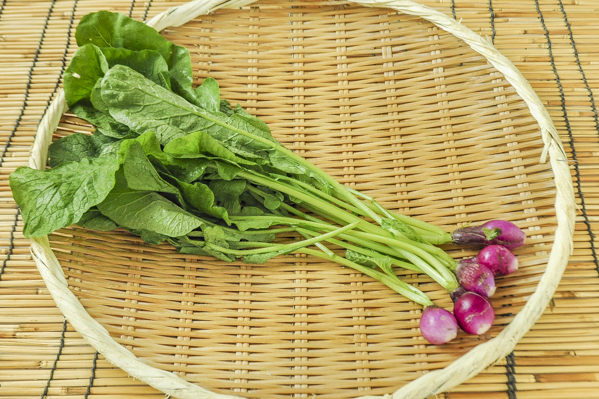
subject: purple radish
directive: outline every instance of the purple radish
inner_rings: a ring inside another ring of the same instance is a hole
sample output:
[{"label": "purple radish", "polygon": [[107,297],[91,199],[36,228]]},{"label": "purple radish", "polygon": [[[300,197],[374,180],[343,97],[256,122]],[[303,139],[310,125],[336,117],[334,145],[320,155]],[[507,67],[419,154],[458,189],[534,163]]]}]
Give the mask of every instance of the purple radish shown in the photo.
[{"label": "purple radish", "polygon": [[474,292],[485,297],[490,297],[495,293],[496,287],[493,272],[487,267],[479,263],[475,258],[461,260],[459,263],[455,271],[457,279],[461,286],[468,291]]},{"label": "purple radish", "polygon": [[487,267],[493,272],[494,276],[503,275],[507,275],[516,272],[518,269],[518,260],[514,254],[507,248],[501,245],[491,245],[482,249],[477,256],[478,263]]},{"label": "purple radish", "polygon": [[471,244],[488,246],[489,245],[502,245],[510,249],[516,248],[524,244],[526,235],[521,229],[514,224],[510,222],[502,220],[491,220],[479,226],[468,226],[456,229],[452,235],[453,243],[459,245],[464,245]]},{"label": "purple radish", "polygon": [[458,328],[458,324],[453,314],[447,310],[434,306],[425,307],[420,320],[420,328],[422,336],[428,341],[433,344],[438,345],[444,344],[452,340],[457,336]]},{"label": "purple radish", "polygon": [[488,331],[494,322],[495,316],[493,307],[487,298],[473,292],[458,289],[451,294],[454,299],[454,314],[459,325],[466,333],[474,335],[480,335]]}]

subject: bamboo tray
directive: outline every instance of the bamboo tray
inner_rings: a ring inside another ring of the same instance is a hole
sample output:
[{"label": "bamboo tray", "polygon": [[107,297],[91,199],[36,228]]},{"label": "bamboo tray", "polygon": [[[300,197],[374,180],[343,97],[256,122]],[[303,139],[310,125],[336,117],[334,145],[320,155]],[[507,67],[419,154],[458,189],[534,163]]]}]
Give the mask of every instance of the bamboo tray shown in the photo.
[{"label": "bamboo tray", "polygon": [[[445,14],[405,1],[361,1],[356,6],[338,2],[264,1],[250,6],[248,1],[189,2],[148,21],[169,39],[190,49],[198,81],[209,75],[218,79],[225,99],[236,101],[267,122],[278,139],[342,181],[377,198],[384,205],[451,230],[464,223],[503,218],[519,223],[529,234],[528,245],[518,251],[522,270],[516,275],[501,279],[493,301],[497,316],[495,325],[485,337],[461,336],[451,344],[440,347],[428,346],[418,332],[419,307],[363,276],[343,268],[302,256],[287,256],[264,265],[231,264],[178,253],[168,246],[151,246],[124,232],[105,234],[72,227],[32,242],[33,257],[56,303],[72,325],[114,365],[174,398],[196,398],[261,397],[284,397],[294,393],[336,398],[393,394],[393,398],[421,398],[452,388],[507,355],[545,309],[560,279],[572,248],[575,200],[566,156],[547,112],[520,72],[488,42]],[[49,142],[66,133],[93,129],[68,114],[60,92],[40,124],[29,165],[44,169]],[[443,290],[424,277],[403,272],[404,277],[446,308],[452,305]],[[466,250],[447,248],[455,258],[473,255]]]}]

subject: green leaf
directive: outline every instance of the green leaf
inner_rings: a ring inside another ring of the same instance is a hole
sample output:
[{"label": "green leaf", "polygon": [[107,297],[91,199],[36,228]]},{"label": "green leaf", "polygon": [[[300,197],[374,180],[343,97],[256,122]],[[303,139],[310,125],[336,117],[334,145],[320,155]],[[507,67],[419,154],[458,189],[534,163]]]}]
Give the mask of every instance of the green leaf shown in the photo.
[{"label": "green leaf", "polygon": [[171,56],[167,61],[171,78],[172,91],[178,94],[188,101],[198,106],[202,103],[198,103],[196,93],[193,89],[193,77],[189,52],[185,47],[174,45],[170,51]]},{"label": "green leaf", "polygon": [[176,138],[185,136],[189,132],[199,130],[201,126],[200,120],[194,113],[198,108],[189,103],[179,96],[157,85],[131,69],[126,67],[117,65],[108,72],[102,80],[101,93],[103,101],[109,105],[110,115],[116,120],[126,125],[134,131],[140,134],[150,130],[155,131],[160,143],[164,145]]},{"label": "green leaf", "polygon": [[101,157],[93,159],[85,158],[78,162],[68,162],[47,171],[41,171],[25,167],[20,167],[10,175],[10,185],[14,198],[21,209],[25,225],[23,234],[27,237],[37,237],[45,235],[79,221],[85,212],[105,199],[115,183],[115,173],[118,168],[118,161],[116,157]]},{"label": "green leaf", "polygon": [[242,258],[244,263],[255,264],[263,264],[267,262],[269,260],[277,256],[282,254],[282,252],[280,251],[275,251],[271,252],[246,255]]},{"label": "green leaf", "polygon": [[292,174],[301,175],[306,172],[305,167],[294,160],[290,158],[286,155],[282,153],[277,151],[270,154],[269,159],[273,167],[279,170]]},{"label": "green leaf", "polygon": [[[252,231],[246,232],[231,228],[221,227],[225,233],[225,239],[228,243],[229,247],[236,247],[233,243],[237,243],[241,241],[264,242],[273,242],[276,238],[276,234],[267,232],[260,232]],[[204,232],[196,230],[188,233],[187,237],[204,237]],[[210,225],[208,222],[205,224]]]},{"label": "green leaf", "polygon": [[90,100],[92,91],[98,80],[102,78],[109,68],[108,64],[104,55],[98,47],[91,45],[84,45],[77,50],[64,74],[64,81],[63,85],[68,106],[71,107],[82,100]]},{"label": "green leaf", "polygon": [[206,214],[223,220],[228,224],[230,224],[227,210],[225,208],[215,205],[215,196],[211,189],[206,185],[200,182],[197,182],[193,184],[189,184],[179,180],[178,184],[184,199],[187,204]]},{"label": "green leaf", "polygon": [[122,48],[101,47],[88,43],[76,51],[64,75],[64,88],[68,105],[72,106],[83,100],[91,100],[93,90],[97,83],[109,69],[118,64],[128,66],[154,82],[168,89],[171,88],[168,65],[162,56],[157,51],[149,50],[134,51]]},{"label": "green leaf", "polygon": [[386,255],[378,254],[375,256],[369,256],[353,250],[347,249],[346,252],[346,259],[361,265],[371,268],[379,268],[387,274],[397,279],[397,277],[392,267],[392,259]]},{"label": "green leaf", "polygon": [[131,131],[129,127],[117,121],[109,115],[102,112],[90,105],[80,103],[75,105],[71,109],[71,111],[80,118],[85,120],[94,125],[97,129],[100,132],[106,136],[115,138],[117,139],[130,138],[137,136],[137,134]]},{"label": "green leaf", "polygon": [[216,157],[239,164],[248,165],[255,165],[255,163],[244,159],[237,156],[231,151],[226,148],[218,141],[208,134],[201,131],[197,131],[173,140],[164,146],[164,152],[174,157],[181,158],[194,158],[208,156]]},{"label": "green leaf", "polygon": [[233,111],[236,118],[244,120],[249,125],[253,126],[256,130],[253,130],[263,137],[268,138],[272,138],[271,131],[267,124],[255,116],[249,113],[245,110],[238,104],[237,104]]},{"label": "green leaf", "polygon": [[183,236],[203,225],[203,220],[187,212],[156,192],[144,191],[136,191],[127,187],[127,181],[123,173],[119,172],[116,176],[116,184],[114,188],[102,203],[98,204],[98,209],[106,216],[125,228],[139,230],[146,230],[171,237]]},{"label": "green leaf", "polygon": [[217,168],[217,172],[220,178],[224,180],[229,181],[233,180],[242,170],[240,167],[227,162],[215,161]]},{"label": "green leaf", "polygon": [[234,256],[222,253],[217,247],[224,248],[229,248],[229,244],[226,239],[226,235],[223,229],[219,226],[203,226],[202,229],[204,236],[205,245],[202,249],[209,254],[223,260],[234,260]]},{"label": "green leaf", "polygon": [[205,242],[216,245],[223,248],[229,248],[229,245],[226,239],[226,235],[222,227],[216,225],[214,226],[209,226],[205,225],[207,226],[202,226],[202,230],[204,234],[204,238]]},{"label": "green leaf", "polygon": [[229,101],[225,99],[221,99],[219,104],[219,108],[218,110],[222,113],[228,116],[231,116],[234,112],[234,111]]},{"label": "green leaf", "polygon": [[221,180],[213,180],[209,182],[209,187],[215,195],[216,204],[226,209],[229,215],[239,215],[241,212],[241,205],[239,197],[246,188],[246,180],[233,180],[229,181]]},{"label": "green leaf", "polygon": [[226,240],[230,242],[248,241],[265,242],[273,242],[277,236],[273,233],[259,233],[253,234],[250,232],[246,233],[238,230],[231,229],[226,231]]},{"label": "green leaf", "polygon": [[351,261],[367,267],[374,268],[379,267],[383,269],[386,268],[390,268],[392,265],[392,261],[390,257],[380,254],[375,257],[366,255],[356,251],[348,249],[346,252],[346,258]]},{"label": "green leaf", "polygon": [[208,167],[213,161],[206,159],[176,159],[165,166],[170,174],[177,179],[186,183],[191,183],[201,178]]},{"label": "green leaf", "polygon": [[177,92],[190,100],[195,99],[195,94],[192,88],[193,78],[189,53],[185,47],[175,45],[167,40],[154,29],[141,22],[128,17],[123,14],[104,11],[88,14],[83,17],[78,25],[75,35],[79,48],[89,43],[102,47],[123,48],[136,51],[149,50],[157,51],[167,63],[173,91]]},{"label": "green leaf", "polygon": [[[93,135],[75,134],[59,140],[52,145],[49,151],[53,168],[43,172],[27,168],[20,168],[11,175],[11,186],[17,203],[21,206],[26,225],[24,233],[28,236],[40,236],[79,221],[85,212],[105,199],[115,183],[114,175],[120,163],[124,163],[124,176],[130,180],[132,188],[140,190],[153,190],[171,194],[183,204],[182,197],[178,189],[159,177],[143,151],[165,159],[166,154],[161,153],[160,147],[151,132],[134,140],[115,141],[99,133]],[[116,157],[117,145],[121,147],[121,157]]]},{"label": "green leaf", "polygon": [[279,208],[282,202],[275,197],[271,195],[268,195],[264,197],[264,205],[267,209],[271,210],[275,210]]},{"label": "green leaf", "polygon": [[204,131],[220,142],[224,146],[237,155],[253,161],[262,160],[264,163],[273,147],[261,140],[276,142],[268,132],[261,131],[236,113],[230,117],[221,113],[212,113],[188,102],[179,96],[155,84],[129,68],[117,64],[102,79],[102,96],[105,102],[110,105],[110,114],[118,121],[126,124],[132,129],[140,133],[149,130],[155,130],[160,141],[164,145],[175,139],[196,131]]},{"label": "green leaf", "polygon": [[244,201],[252,203],[257,203],[261,205],[268,210],[273,211],[279,209],[284,200],[284,195],[278,191],[272,190],[267,187],[260,186],[256,189],[250,189],[251,197],[254,201],[248,201],[244,196]]},{"label": "green leaf", "polygon": [[137,230],[135,229],[127,229],[132,233],[138,235],[146,243],[155,245],[159,245],[170,238],[165,235],[157,233],[153,231],[142,229]]},{"label": "green leaf", "polygon": [[[309,185],[314,187],[326,194],[330,194],[332,188],[329,183],[325,182],[320,178],[316,178],[312,177],[308,174],[293,174],[293,179]],[[279,176],[271,176],[274,178],[279,179]]]},{"label": "green leaf", "polygon": [[267,213],[271,213],[263,204],[264,201],[257,195],[247,190],[240,195],[240,200],[243,205],[240,216],[258,216],[263,215]]},{"label": "green leaf", "polygon": [[262,229],[266,229],[278,223],[267,217],[262,218],[242,219],[231,220],[234,225],[235,224],[240,231],[244,231],[252,229],[256,229],[257,230]]},{"label": "green leaf", "polygon": [[490,241],[498,237],[502,232],[501,228],[497,227],[493,229],[483,228],[483,232],[485,235],[487,240]]},{"label": "green leaf", "polygon": [[[122,143],[119,155],[123,168],[123,173],[130,189],[142,191],[152,191],[165,194],[168,198],[176,201],[181,206],[186,209],[186,203],[178,187],[170,182],[171,178],[165,180],[156,168],[157,166],[163,174],[168,172],[164,165],[160,162],[160,158],[167,163],[170,159],[169,155],[163,153],[152,131],[147,133],[133,140],[127,140]],[[147,155],[156,161],[153,163]]]},{"label": "green leaf", "polygon": [[316,167],[308,167],[274,148],[282,148],[274,139],[264,123],[257,118],[251,116],[237,107],[231,116],[221,113],[216,113],[197,107],[171,92],[155,84],[129,68],[117,65],[106,74],[102,81],[102,96],[105,102],[110,104],[110,114],[118,121],[126,124],[135,131],[140,132],[155,129],[161,144],[166,145],[171,141],[196,131],[204,131],[217,140],[225,147],[236,155],[260,164],[271,162],[277,170],[297,174],[304,174],[314,179],[322,186],[328,185]]},{"label": "green leaf", "polygon": [[152,164],[147,157],[141,144],[138,141],[133,140],[123,143],[121,150],[124,153],[122,162],[123,164],[123,173],[129,188],[133,190],[146,191],[153,191],[171,194],[178,196],[180,195],[179,190],[171,184],[162,179]]},{"label": "green leaf", "polygon": [[[110,118],[114,123],[118,123],[109,115],[109,108],[102,98],[101,93],[101,87],[102,79],[98,79],[95,85],[92,90],[90,97],[91,105],[94,110],[103,114],[105,114],[105,117]],[[78,105],[85,105],[89,106],[88,102],[82,103],[81,101]],[[127,126],[119,123],[119,125],[123,125],[125,129],[130,130]]]},{"label": "green leaf", "polygon": [[170,75],[168,66],[165,60],[158,51],[148,50],[135,51],[123,48],[118,48],[106,47],[99,49],[104,55],[110,69],[116,65],[124,65],[138,72],[155,83],[167,89],[171,89]]},{"label": "green leaf", "polygon": [[206,256],[211,256],[224,261],[229,262],[236,260],[234,257],[211,248],[209,244],[203,241],[190,240],[188,237],[178,237],[175,239],[171,239],[168,241],[178,248],[179,252],[186,254],[192,254]]},{"label": "green leaf", "polygon": [[75,133],[57,140],[49,146],[49,164],[53,169],[61,164],[74,161],[78,162],[85,158],[91,159],[96,158],[102,155],[116,152],[120,143],[116,140],[97,132],[92,135],[80,133]]},{"label": "green leaf", "polygon": [[198,131],[183,137],[178,138],[170,142],[165,146],[164,151],[171,156],[184,159],[187,158],[195,158],[208,157],[208,159],[217,159],[214,163],[217,168],[217,172],[220,178],[229,181],[235,178],[242,169],[236,164],[249,165],[255,165],[255,163],[236,156],[235,154],[224,147],[216,140],[204,132]]},{"label": "green leaf", "polygon": [[288,155],[280,151],[273,151],[269,153],[270,165],[278,171],[281,171],[292,175],[298,180],[302,177],[304,182],[314,186],[326,193],[329,193],[331,188],[329,183],[324,180],[317,172],[317,168],[315,167],[309,168],[301,164],[296,160],[292,158]]},{"label": "green leaf", "polygon": [[182,247],[177,247],[180,253],[187,254],[199,255],[202,256],[215,257],[218,259],[226,261],[231,261],[234,260],[228,257],[224,258],[220,257],[223,256],[219,254],[215,256],[214,252],[205,250],[203,247],[195,246],[180,246]]},{"label": "green leaf", "polygon": [[[168,165],[175,161],[173,159],[169,154],[164,153],[157,138],[155,133],[153,131],[149,131],[135,138],[133,142],[139,143],[144,152],[148,157],[152,156],[160,162]],[[127,145],[125,141],[121,149],[124,150]]]},{"label": "green leaf", "polygon": [[403,222],[396,219],[387,219],[382,220],[381,226],[385,229],[393,233],[394,231],[398,232],[402,234],[409,239],[413,241],[423,243],[427,243],[411,226]]},{"label": "green leaf", "polygon": [[216,80],[212,78],[208,77],[203,80],[202,84],[195,89],[196,97],[195,104],[209,111],[214,112],[218,112],[220,108],[220,93],[219,86]]},{"label": "green leaf", "polygon": [[117,64],[127,65],[141,73],[149,79],[166,88],[170,88],[170,80],[166,63],[159,53],[150,50],[134,51],[125,49],[105,48],[100,48],[92,44],[88,44],[77,51],[65,75],[65,94],[73,112],[79,117],[93,124],[105,135],[117,138],[124,138],[136,135],[126,126],[118,122],[108,114],[108,106],[100,96],[101,79],[109,68]]},{"label": "green leaf", "polygon": [[81,227],[93,230],[100,231],[111,231],[119,227],[114,221],[113,221],[105,216],[98,210],[94,208],[91,209],[84,213],[83,215],[77,223]]}]

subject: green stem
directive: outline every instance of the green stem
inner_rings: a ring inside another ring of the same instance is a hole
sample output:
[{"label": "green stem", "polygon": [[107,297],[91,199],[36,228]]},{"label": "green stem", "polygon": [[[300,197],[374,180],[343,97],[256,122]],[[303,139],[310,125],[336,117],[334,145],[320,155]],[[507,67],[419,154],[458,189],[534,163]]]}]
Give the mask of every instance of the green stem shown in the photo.
[{"label": "green stem", "polygon": [[[371,250],[339,240],[332,238],[330,238],[325,241],[343,248],[352,250],[359,253],[372,257],[377,257],[381,256],[381,253]],[[405,262],[391,256],[389,258],[393,264],[402,268],[418,273],[423,273],[421,269],[411,263]],[[298,228],[297,231],[305,237],[308,236],[314,237],[317,233],[306,229]],[[383,255],[389,255],[388,253]]]},{"label": "green stem", "polygon": [[[422,238],[426,240],[428,244],[441,245],[452,241],[452,236],[444,231],[444,230],[436,226],[411,217],[394,212],[388,210],[381,205],[373,198],[365,194],[350,188],[350,189],[355,195],[371,202],[366,204],[376,212],[385,216],[390,219],[394,219],[408,225],[418,233]],[[456,262],[444,251],[437,248],[438,251],[434,252],[436,254],[441,258],[452,271],[455,270]],[[432,235],[432,242],[427,240],[427,238]],[[433,251],[426,249],[428,251],[433,253]]]},{"label": "green stem", "polygon": [[[288,232],[294,232],[296,228],[292,227],[271,229],[248,230],[241,232],[238,230],[228,228],[213,223],[209,224],[213,226],[218,226],[225,231],[229,231],[233,234],[254,235],[269,234],[276,234]],[[200,231],[192,231],[186,235],[192,237],[204,237],[204,233]]]},{"label": "green stem", "polygon": [[[317,242],[313,244],[328,255],[333,255],[333,252],[331,251],[325,246],[321,242]],[[252,186],[248,186],[253,195],[261,196],[263,199],[265,194],[263,191],[256,188]],[[275,210],[271,210],[276,216],[280,216],[283,214],[277,209]],[[309,239],[310,236],[300,232],[300,233],[304,238]],[[300,228],[295,228],[297,233],[299,229],[312,232],[311,230],[302,229]],[[281,205],[285,205],[292,209],[296,209],[287,205],[288,204],[281,203]],[[312,236],[316,236],[319,234],[314,231]]]},{"label": "green stem", "polygon": [[[303,206],[307,209],[316,213],[321,214],[340,224],[344,224],[339,221],[340,219],[347,223],[359,222],[359,228],[366,232],[384,236],[408,243],[414,247],[435,255],[443,262],[445,266],[451,270],[455,270],[456,262],[443,250],[430,244],[421,243],[411,240],[401,233],[396,231],[395,234],[379,226],[375,226],[358,217],[347,212],[327,202],[307,194],[276,180],[272,179],[252,173],[247,173],[241,172],[239,176],[254,182],[277,190],[293,196],[305,202]],[[365,199],[371,197],[364,195]],[[296,215],[299,213],[291,211]],[[258,188],[254,190],[260,191]]]},{"label": "green stem", "polygon": [[[321,216],[335,223],[340,224],[344,224],[345,222],[344,220],[338,217],[338,214],[334,214],[326,213],[319,209],[309,204],[303,202],[302,207],[304,208],[308,211]],[[378,226],[370,225],[370,226],[375,228],[378,229]]]},{"label": "green stem", "polygon": [[[389,211],[383,207],[374,199],[356,190],[349,188],[347,189],[360,198],[366,199],[372,203],[365,204],[380,214],[392,219],[401,221],[409,225],[424,239],[434,245],[441,245],[451,241],[451,236],[438,227],[416,219]],[[291,184],[305,189],[325,200],[335,204],[361,216],[366,217],[366,213],[350,204],[336,197],[321,191],[317,188],[309,184],[281,175],[280,179],[287,181]],[[449,236],[449,241],[445,238]]]},{"label": "green stem", "polygon": [[[450,292],[458,286],[455,276],[444,264],[452,265],[456,262],[439,248],[407,239],[403,234],[395,235],[381,227],[372,225],[364,220],[323,201],[299,191],[281,182],[251,173],[241,172],[238,176],[296,197],[306,202],[303,207],[314,212],[318,213],[340,224],[339,218],[346,222],[354,223],[369,236],[361,236],[366,238],[389,245],[403,257],[416,264],[424,271],[432,277],[428,264],[432,265],[442,277],[441,281],[435,280]],[[442,252],[443,263],[436,257],[431,254],[439,256]],[[307,217],[307,215],[301,213],[302,216]],[[377,237],[376,240],[370,237]]]},{"label": "green stem", "polygon": [[[452,271],[457,267],[457,264],[452,257],[440,248],[436,247],[433,245],[419,242],[411,240],[400,233],[395,235],[381,227],[369,224],[370,228],[368,230],[364,229],[367,232],[399,241],[408,244],[414,248],[417,248],[431,254],[436,256],[440,262],[442,262],[445,267]],[[309,205],[304,204],[304,208],[317,214],[319,210]],[[334,215],[326,214],[324,216],[337,223],[342,224]]]},{"label": "green stem", "polygon": [[381,213],[385,212],[387,214],[392,218],[405,223],[413,227],[418,229],[424,233],[423,235],[434,236],[438,236],[440,244],[439,245],[451,242],[451,235],[439,227],[423,221],[396,212],[390,211],[381,206],[377,201],[371,198],[371,203],[366,205],[372,209],[377,210]]},{"label": "green stem", "polygon": [[309,195],[304,192],[300,191],[293,187],[284,183],[255,173],[251,173],[246,171],[241,171],[237,176],[266,187],[271,188],[299,199],[312,205],[326,213],[333,214],[339,214],[340,217],[348,223],[359,222],[362,224],[368,224],[367,222],[347,212],[343,211],[337,207],[316,197]]},{"label": "green stem", "polygon": [[322,191],[315,187],[311,185],[298,180],[293,179],[283,175],[282,179],[287,181],[294,186],[298,186],[329,202],[333,203],[339,206],[344,208],[349,211],[353,212],[362,216],[367,216],[367,214],[360,209],[342,200]]},{"label": "green stem", "polygon": [[[397,276],[390,276],[348,260],[336,254],[321,243],[317,243],[322,245],[318,246],[324,253],[326,257],[319,252],[304,247],[295,251],[312,255],[332,261],[354,269],[359,271],[382,282],[390,288],[411,300],[424,306],[428,306],[432,305],[432,301],[421,291],[414,287],[401,281]],[[263,247],[268,244],[260,242],[252,243],[249,242],[239,243],[251,247],[258,246]],[[331,238],[325,241],[333,243]],[[309,234],[313,234],[311,231]],[[409,292],[413,294],[412,296]]]},{"label": "green stem", "polygon": [[[432,277],[427,270],[429,264],[434,267],[443,278],[443,281],[436,281],[440,284],[449,292],[453,292],[459,285],[454,274],[438,261],[439,260],[427,252],[414,246],[396,239],[368,233],[355,231],[350,234],[360,238],[364,238],[385,244],[389,246],[399,254],[415,264]],[[427,267],[423,269],[421,262],[423,259]]]},{"label": "green stem", "polygon": [[[439,246],[452,242],[451,235],[447,233],[446,232],[446,236],[432,236],[428,235],[427,236],[428,232],[421,232],[421,237],[431,244],[437,246]],[[451,238],[448,241],[447,237]]]},{"label": "green stem", "polygon": [[[314,244],[317,247],[326,254],[330,256],[336,255],[321,242],[318,242]],[[314,236],[311,234],[318,234],[309,230],[298,228],[298,233],[300,233],[303,237],[307,239],[312,236]],[[334,239],[330,238],[326,240],[329,241]],[[310,234],[306,233],[310,231]]]},{"label": "green stem", "polygon": [[436,256],[440,262],[442,262],[444,266],[453,272],[457,266],[457,262],[448,254],[440,248],[434,246],[430,244],[411,241],[411,244],[418,248],[423,250],[431,254]]},{"label": "green stem", "polygon": [[[403,258],[408,260],[414,264],[422,271],[450,292],[456,288],[457,281],[454,274],[448,271],[444,266],[439,264],[438,267],[446,273],[440,273],[435,267],[431,267],[428,263],[409,250],[405,250],[396,248],[396,238],[389,238],[385,245],[380,244],[375,240],[369,240],[362,235],[357,237],[353,232],[348,232],[339,236],[348,241],[354,242],[358,244],[365,245],[379,252],[394,256],[399,255]],[[320,220],[296,210],[298,216],[303,217],[309,220]],[[334,217],[328,216],[334,220]],[[387,246],[390,242],[391,244]]]},{"label": "green stem", "polygon": [[[449,281],[434,267],[414,253],[402,249],[379,244],[380,247],[373,245],[369,242],[368,246],[373,249],[390,256],[398,256],[409,261],[424,273],[426,274],[449,292],[453,292],[456,287],[453,286],[458,283],[453,276]],[[341,234],[339,237],[345,240],[359,244],[366,241],[363,237],[359,237],[348,234]]]},{"label": "green stem", "polygon": [[[369,256],[374,256],[379,255],[375,252],[359,247],[331,238],[324,240],[332,244],[351,249]],[[412,264],[405,262],[399,260],[391,257],[391,260],[394,265],[413,271],[417,273],[423,273],[420,269]],[[327,258],[331,260],[338,259],[343,259],[325,246],[320,242],[314,244],[329,257]],[[371,270],[365,266],[359,266],[366,268],[365,270],[359,269],[374,278],[382,282],[397,292],[403,295],[403,293],[398,291],[394,286],[393,283],[386,280],[378,278],[372,274],[366,273],[366,270]],[[395,275],[389,277],[399,280],[406,290],[407,289],[419,295],[423,294],[419,289],[403,282]],[[240,242],[239,245],[243,245],[249,247],[267,247],[269,243],[259,242]],[[298,228],[298,232],[307,238],[307,236],[313,236],[317,234],[310,230]],[[304,248],[295,252],[302,252]],[[346,259],[345,262],[352,262]],[[421,303],[415,300],[414,300],[414,302]]]},{"label": "green stem", "polygon": [[[371,197],[358,191],[348,187],[348,190],[358,197],[370,201],[365,205],[373,210],[391,219],[395,219],[403,222],[409,225],[424,239],[434,245],[441,245],[451,241],[451,235],[434,225],[397,213],[388,210]],[[293,179],[286,176],[280,176],[279,179],[284,180],[295,186],[298,186],[320,197],[320,198],[344,208],[347,210],[364,217],[368,216],[366,213],[352,205],[336,197],[326,193],[311,185],[298,180]]]},{"label": "green stem", "polygon": [[274,252],[287,253],[292,252],[300,248],[305,247],[338,235],[355,227],[356,223],[352,223],[325,234],[319,235],[309,239],[296,242],[289,244],[271,244],[267,247],[258,248],[246,250],[239,250],[226,248],[210,243],[205,243],[205,245],[209,245],[209,247],[217,250],[220,252],[237,256],[242,256]]},{"label": "green stem", "polygon": [[421,291],[409,286],[398,278],[394,278],[386,274],[348,260],[345,258],[334,254],[331,255],[307,248],[302,248],[297,251],[327,260],[349,267],[373,278],[381,282],[408,299],[425,307],[433,305],[433,302]]},{"label": "green stem", "polygon": [[[392,259],[396,256],[400,256],[404,259],[409,260],[408,257],[400,255],[404,252],[398,253],[398,250],[383,244],[361,238],[356,237],[349,234],[344,234],[339,237],[351,242],[365,246],[383,254],[390,256]],[[417,257],[412,257],[413,262],[407,264],[411,264],[414,271],[426,274],[442,286],[446,286],[447,282],[439,272],[433,267],[423,260]],[[412,270],[411,268],[407,268],[408,270]]]},{"label": "green stem", "polygon": [[[342,241],[331,238],[324,240],[326,241],[344,248],[351,249],[369,256],[377,256],[376,252],[367,250],[367,249],[352,245]],[[423,273],[422,270],[413,264],[407,262],[403,262],[391,256],[390,257],[393,264],[400,267],[419,273]],[[269,245],[268,243],[258,242],[241,242],[236,245],[240,245],[253,248],[254,247],[265,247]],[[372,244],[374,249],[378,249],[377,246],[386,248],[388,252],[387,255],[394,255],[393,251],[390,251],[388,247],[384,246],[364,240],[359,240],[363,244],[368,243],[369,248]],[[333,252],[321,243],[316,243],[315,245],[328,255],[331,256],[335,255]],[[298,228],[298,232],[307,238],[310,236],[314,236],[316,233],[310,230]],[[434,275],[433,280],[438,282],[443,280],[441,277],[433,268],[429,267],[429,272]],[[417,290],[414,286],[407,285],[410,290]]]},{"label": "green stem", "polygon": [[[348,187],[347,190],[349,191],[357,197],[367,201],[365,205],[372,210],[379,214],[391,219],[395,219],[409,225],[416,230],[422,236],[427,238],[434,237],[435,245],[441,245],[452,241],[451,235],[439,227],[421,220],[404,215],[394,211],[390,211],[385,208],[373,198],[357,190]],[[344,203],[348,207],[348,203]]]},{"label": "green stem", "polygon": [[[428,267],[424,269],[425,273],[445,287],[452,288],[456,279],[453,271],[457,266],[455,260],[442,250],[431,245],[416,242],[402,236],[396,236],[389,232],[376,226],[372,226],[378,229],[377,234],[369,233],[370,235],[387,239],[385,241],[381,240],[373,240],[390,246],[395,255],[399,253],[403,258],[416,262],[414,256],[427,260],[428,264],[432,264],[434,268]],[[328,218],[338,223],[334,216],[327,215]],[[304,205],[305,208],[315,212],[316,210],[308,206]],[[364,239],[365,235],[359,238]],[[434,273],[435,269],[439,273]]]},{"label": "green stem", "polygon": [[[318,229],[325,230],[329,231],[337,227],[328,223],[320,221],[319,219],[311,220],[303,220],[295,218],[282,216],[264,215],[259,215],[257,216],[231,216],[229,217],[232,222],[240,221],[261,220],[268,220],[273,225],[303,226],[312,227]],[[265,229],[260,231],[266,232],[270,231],[269,229]],[[252,230],[245,230],[248,231],[254,231]]]}]

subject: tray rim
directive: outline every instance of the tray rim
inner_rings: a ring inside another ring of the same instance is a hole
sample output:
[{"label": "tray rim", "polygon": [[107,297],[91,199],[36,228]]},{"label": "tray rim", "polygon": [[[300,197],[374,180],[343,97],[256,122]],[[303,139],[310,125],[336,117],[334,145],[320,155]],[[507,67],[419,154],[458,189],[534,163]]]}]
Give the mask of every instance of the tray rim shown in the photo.
[{"label": "tray rim", "polygon": [[[475,51],[483,56],[502,74],[526,103],[531,114],[539,125],[544,148],[539,162],[544,163],[549,158],[556,188],[555,207],[557,222],[555,236],[546,269],[535,290],[526,304],[503,331],[494,338],[477,346],[461,357],[444,368],[427,373],[392,393],[381,396],[362,396],[356,399],[420,399],[446,391],[473,377],[510,353],[517,343],[539,318],[549,303],[561,279],[573,248],[573,237],[576,206],[572,179],[565,152],[556,129],[547,111],[529,83],[512,63],[495,48],[493,44],[452,18],[440,12],[410,0],[353,0],[361,6],[390,8],[405,14],[421,17],[465,42]],[[90,316],[69,288],[61,266],[50,247],[48,236],[31,238],[31,253],[50,293],[62,313],[75,329],[100,353],[111,363],[135,378],[174,398],[244,399],[240,396],[215,393],[185,380],[173,373],[149,366],[114,340],[105,328]],[[146,22],[158,31],[171,27],[180,26],[191,20],[221,8],[236,8],[251,4],[258,0],[195,0],[167,10]],[[62,116],[68,109],[64,93],[61,88],[42,119],[36,133],[29,160],[29,166],[39,170],[45,169],[49,144]]]}]

